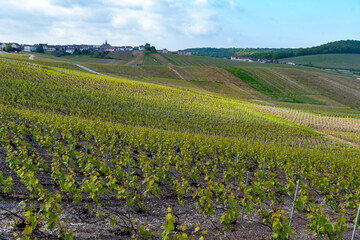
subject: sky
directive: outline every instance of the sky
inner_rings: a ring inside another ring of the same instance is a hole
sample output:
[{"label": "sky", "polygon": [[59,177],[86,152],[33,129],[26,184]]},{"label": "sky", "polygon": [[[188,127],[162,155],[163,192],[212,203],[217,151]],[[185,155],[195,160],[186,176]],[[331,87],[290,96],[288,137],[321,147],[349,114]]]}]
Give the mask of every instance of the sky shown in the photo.
[{"label": "sky", "polygon": [[159,49],[166,48],[170,50],[175,50],[198,47],[233,47],[240,48],[261,47],[286,48],[309,47],[339,40],[360,40],[360,0],[354,0],[72,0],[0,0],[0,42],[14,42],[32,44],[38,43],[59,44],[89,44],[100,45],[106,40],[113,46],[129,45],[134,46],[143,45],[149,43]]}]

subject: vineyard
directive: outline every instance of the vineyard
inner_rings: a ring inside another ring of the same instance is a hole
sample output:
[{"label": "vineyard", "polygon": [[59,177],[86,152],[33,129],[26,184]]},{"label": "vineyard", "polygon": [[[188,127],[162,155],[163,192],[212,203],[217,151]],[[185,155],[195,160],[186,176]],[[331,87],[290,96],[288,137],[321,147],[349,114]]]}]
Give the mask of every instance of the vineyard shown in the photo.
[{"label": "vineyard", "polygon": [[[310,239],[316,237],[327,239],[351,238],[360,202],[360,158],[359,143],[360,120],[357,114],[328,115],[252,102],[117,78],[98,76],[76,71],[18,62],[14,60],[0,61],[0,239],[225,239]],[[93,64],[105,71],[119,71],[132,77],[132,72],[141,75],[153,74],[154,78],[166,75],[175,80],[176,76],[168,67],[152,67],[118,66],[114,69],[105,65]],[[200,75],[192,68],[181,68],[177,66],[177,70],[201,80],[207,76],[206,72]],[[217,69],[204,69],[212,74]]]},{"label": "vineyard", "polygon": [[199,56],[189,56],[185,55],[169,54],[160,54],[165,58],[169,60],[169,61],[181,66],[229,66],[227,67],[234,66],[232,67],[241,66],[252,66],[257,65],[259,66],[263,64],[244,62],[234,61],[227,59],[216,58]]},{"label": "vineyard", "polygon": [[352,54],[346,53],[348,54],[322,54],[305,56],[301,56],[284,59],[282,60],[289,61],[293,61],[297,64],[305,65],[310,66],[322,68],[345,69],[347,69],[360,70],[359,66],[360,58],[360,54]]}]

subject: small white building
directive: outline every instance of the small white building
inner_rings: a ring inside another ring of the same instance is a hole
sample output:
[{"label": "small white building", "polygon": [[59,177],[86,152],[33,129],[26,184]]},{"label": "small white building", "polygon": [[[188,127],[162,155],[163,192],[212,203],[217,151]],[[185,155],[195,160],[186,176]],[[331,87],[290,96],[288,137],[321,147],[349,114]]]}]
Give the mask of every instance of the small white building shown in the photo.
[{"label": "small white building", "polygon": [[133,47],[131,46],[126,46],[125,49],[125,51],[133,51]]},{"label": "small white building", "polygon": [[178,53],[180,55],[186,55],[191,56],[192,55],[190,51],[187,51],[189,52],[179,50]]},{"label": "small white building", "polygon": [[139,47],[140,52],[141,51],[145,51],[145,46],[141,45]]},{"label": "small white building", "polygon": [[44,47],[43,45],[44,51],[52,52],[55,52],[56,50],[56,46],[49,45],[45,45]]},{"label": "small white building", "polygon": [[35,52],[36,51],[36,47],[34,46],[28,45],[24,45],[24,47],[23,51],[28,52]]},{"label": "small white building", "polygon": [[294,65],[296,64],[292,61],[279,61],[279,64],[285,64]]},{"label": "small white building", "polygon": [[161,50],[157,50],[158,53],[168,53],[168,50],[165,48]]},{"label": "small white building", "polygon": [[248,62],[252,62],[256,59],[254,59],[250,57],[245,57],[231,56],[231,60],[239,61]]},{"label": "small white building", "polygon": [[106,52],[114,52],[119,51],[119,49],[118,51],[119,47],[102,47],[103,51]]},{"label": "small white building", "polygon": [[5,47],[6,47],[7,44],[5,43],[0,43],[0,49],[1,47],[0,51],[1,50]]},{"label": "small white building", "polygon": [[16,48],[19,49],[20,47],[20,45],[16,43],[12,43],[11,46],[12,48]]},{"label": "small white building", "polygon": [[73,48],[67,48],[66,51],[66,53],[73,54],[75,51],[75,49]]}]

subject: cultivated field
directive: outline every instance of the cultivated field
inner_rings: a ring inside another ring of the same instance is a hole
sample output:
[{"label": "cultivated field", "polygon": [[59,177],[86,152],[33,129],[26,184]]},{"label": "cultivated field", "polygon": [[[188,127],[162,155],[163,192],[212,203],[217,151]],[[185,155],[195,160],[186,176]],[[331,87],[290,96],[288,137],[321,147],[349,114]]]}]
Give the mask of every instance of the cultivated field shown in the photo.
[{"label": "cultivated field", "polygon": [[324,68],[345,69],[360,70],[360,54],[320,54],[318,55],[313,55],[296,57],[292,58],[283,59],[281,60],[293,61],[297,64],[301,64],[304,65],[317,67]]},{"label": "cultivated field", "polygon": [[[310,239],[315,236],[331,239],[350,238],[360,201],[360,158],[359,83],[345,75],[281,66],[272,67],[242,63],[244,67],[186,66],[180,61],[198,61],[197,57],[178,56],[168,61],[175,66],[131,66],[82,62],[83,66],[114,77],[105,77],[73,70],[75,61],[59,60],[37,54],[34,60],[29,60],[25,54],[13,54],[0,61],[0,238],[7,239],[265,239]],[[224,60],[210,59],[215,62]]]}]

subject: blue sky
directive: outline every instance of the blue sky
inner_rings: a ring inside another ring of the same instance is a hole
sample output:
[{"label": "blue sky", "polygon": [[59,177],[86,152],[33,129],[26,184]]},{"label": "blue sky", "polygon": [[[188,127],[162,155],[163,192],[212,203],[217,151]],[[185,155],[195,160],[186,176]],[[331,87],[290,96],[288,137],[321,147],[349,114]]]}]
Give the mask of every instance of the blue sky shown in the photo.
[{"label": "blue sky", "polygon": [[216,0],[77,0],[0,0],[0,42],[5,42],[63,44],[75,43],[100,44],[106,40],[113,45],[140,45],[148,42],[157,47],[175,50],[193,47],[308,47],[338,40],[345,40],[349,39],[360,40],[360,0],[354,0]]}]

